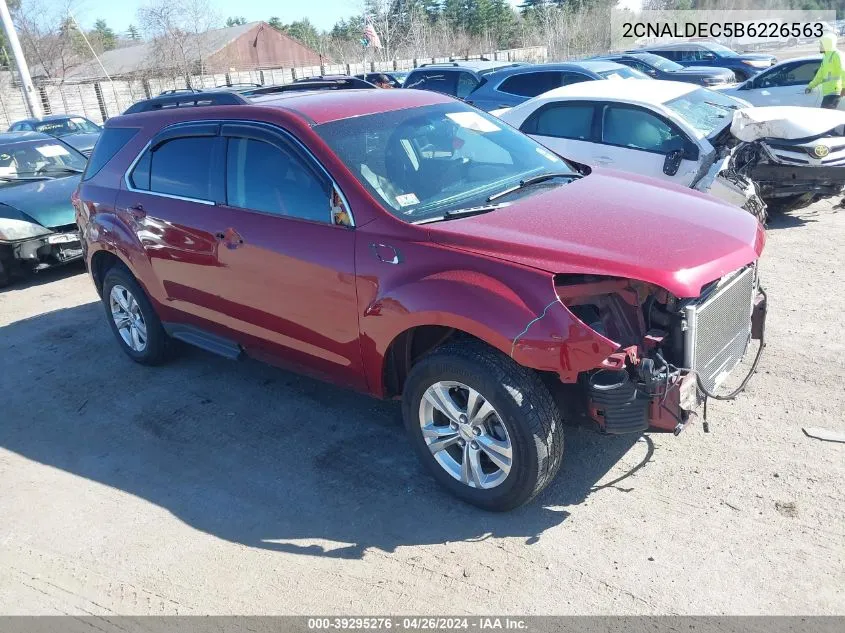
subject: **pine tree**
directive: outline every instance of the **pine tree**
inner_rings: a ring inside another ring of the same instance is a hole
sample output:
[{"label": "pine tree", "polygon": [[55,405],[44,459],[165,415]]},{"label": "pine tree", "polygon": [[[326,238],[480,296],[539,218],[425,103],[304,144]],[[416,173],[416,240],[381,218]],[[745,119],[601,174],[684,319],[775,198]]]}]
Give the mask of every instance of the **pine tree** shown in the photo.
[{"label": "pine tree", "polygon": [[226,19],[226,26],[229,27],[237,26],[246,24],[246,18],[239,16],[233,16]]},{"label": "pine tree", "polygon": [[127,29],[127,35],[126,33],[128,39],[134,41],[140,41],[141,37],[137,28],[134,24],[130,24]]},{"label": "pine tree", "polygon": [[91,33],[99,42],[104,51],[111,50],[115,48],[117,44],[117,39],[114,32],[103,19],[98,19],[95,23],[94,29]]}]

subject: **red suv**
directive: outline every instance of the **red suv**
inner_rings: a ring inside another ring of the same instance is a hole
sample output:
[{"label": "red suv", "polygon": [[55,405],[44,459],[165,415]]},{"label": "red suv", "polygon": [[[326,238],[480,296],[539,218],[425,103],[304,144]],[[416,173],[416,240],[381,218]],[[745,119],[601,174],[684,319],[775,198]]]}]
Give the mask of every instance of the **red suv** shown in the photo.
[{"label": "red suv", "polygon": [[235,94],[209,93],[186,102],[152,100],[108,122],[74,198],[87,263],[119,346],[136,362],[153,365],[166,359],[176,338],[232,359],[247,355],[323,377],[382,398],[402,398],[405,423],[415,450],[437,480],[460,498],[484,508],[504,511],[530,500],[552,480],[562,461],[564,420],[587,416],[606,433],[640,432],[648,428],[679,431],[746,353],[751,338],[761,338],[766,301],[758,286],[756,262],[764,244],[764,231],[751,215],[702,194],[639,177],[573,165],[493,117],[434,91],[350,91],[260,96],[248,101]]}]

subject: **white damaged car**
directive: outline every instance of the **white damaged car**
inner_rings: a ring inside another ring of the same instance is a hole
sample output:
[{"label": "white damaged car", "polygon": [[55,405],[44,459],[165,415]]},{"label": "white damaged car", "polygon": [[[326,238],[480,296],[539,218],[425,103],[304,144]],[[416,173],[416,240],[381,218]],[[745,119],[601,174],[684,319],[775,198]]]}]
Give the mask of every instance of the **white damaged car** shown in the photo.
[{"label": "white damaged car", "polygon": [[[513,108],[492,112],[566,158],[591,166],[602,166],[647,175],[713,195],[745,209],[764,222],[767,202],[785,200],[793,202],[838,193],[845,181],[845,168],[819,169],[829,163],[799,163],[812,157],[795,146],[832,141],[828,135],[832,118],[819,113],[829,112],[845,125],[845,113],[801,108],[750,108],[741,100],[687,83],[654,80],[620,82],[584,82],[552,90]],[[845,138],[829,143],[831,156],[845,149]],[[817,172],[796,168],[804,164]],[[767,117],[763,112],[767,110],[778,110]]]}]

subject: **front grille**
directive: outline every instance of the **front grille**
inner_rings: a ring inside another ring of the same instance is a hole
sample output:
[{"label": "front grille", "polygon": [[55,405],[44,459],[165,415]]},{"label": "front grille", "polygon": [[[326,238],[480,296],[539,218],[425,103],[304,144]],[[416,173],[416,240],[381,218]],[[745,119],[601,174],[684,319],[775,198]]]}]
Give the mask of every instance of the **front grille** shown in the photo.
[{"label": "front grille", "polygon": [[711,294],[698,303],[691,304],[684,309],[687,327],[685,334],[685,366],[695,370],[708,391],[715,390],[742,359],[750,340],[751,332],[751,316],[755,283],[755,266],[748,266],[727,279]]},{"label": "front grille", "polygon": [[59,226],[51,227],[51,230],[56,233],[62,234],[63,233],[77,232],[80,230],[75,222],[71,224],[61,225]]}]

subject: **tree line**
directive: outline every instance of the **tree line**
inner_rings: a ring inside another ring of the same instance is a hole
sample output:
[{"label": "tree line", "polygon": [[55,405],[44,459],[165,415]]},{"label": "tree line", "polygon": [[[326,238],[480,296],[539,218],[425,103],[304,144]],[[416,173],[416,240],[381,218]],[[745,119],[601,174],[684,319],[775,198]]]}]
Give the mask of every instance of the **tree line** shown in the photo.
[{"label": "tree line", "polygon": [[[265,19],[271,27],[297,40],[335,62],[356,62],[362,59],[385,60],[471,54],[517,47],[546,46],[551,60],[604,52],[610,43],[609,11],[617,0],[525,0],[516,8],[506,0],[363,0],[363,10],[337,20],[329,29],[319,29],[306,17],[286,23],[275,15]],[[196,57],[194,37],[216,28],[246,24],[246,17],[234,15],[223,21],[214,9],[213,0],[147,0],[137,13],[137,23],[118,33],[102,19],[94,20],[92,28],[81,30],[70,14],[71,0],[67,0],[7,0],[30,65],[37,65],[37,75],[62,79],[65,69],[91,58],[91,49],[98,53],[148,40],[156,44],[150,65],[180,63]],[[644,9],[833,9],[845,16],[845,0],[644,0]],[[380,37],[382,48],[365,50],[362,43],[365,15]],[[0,33],[0,66],[10,66],[8,46]]]}]

